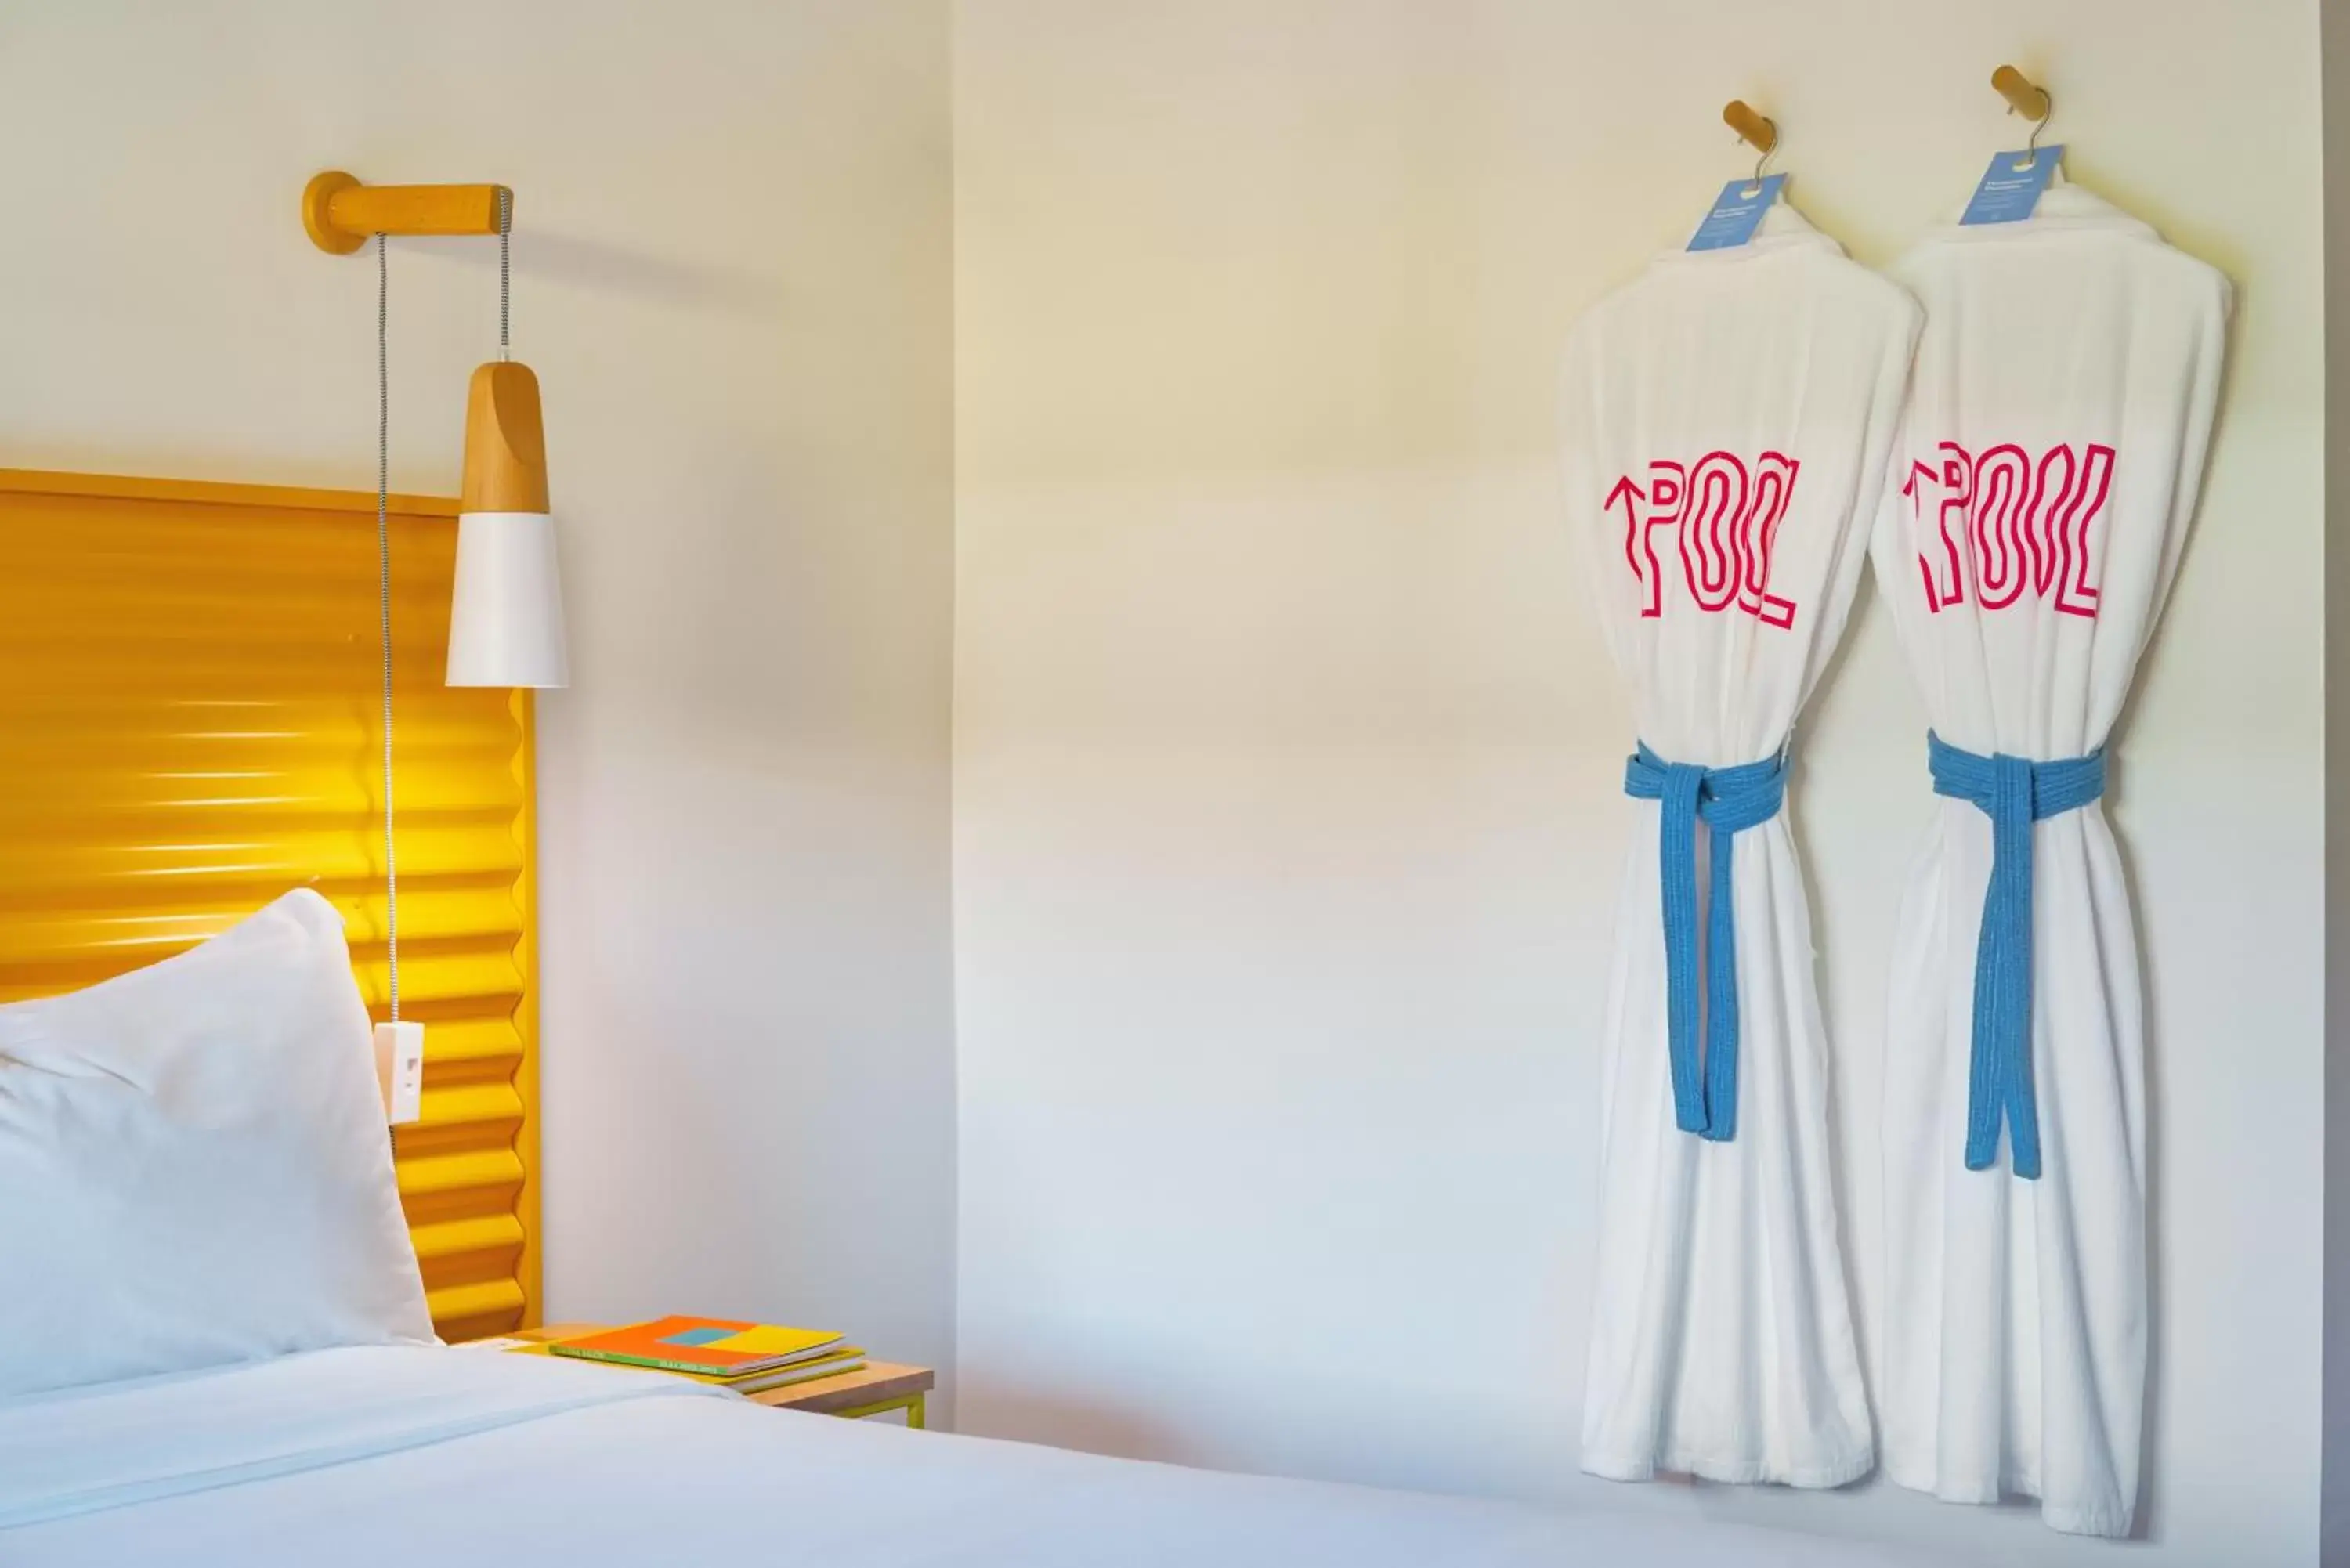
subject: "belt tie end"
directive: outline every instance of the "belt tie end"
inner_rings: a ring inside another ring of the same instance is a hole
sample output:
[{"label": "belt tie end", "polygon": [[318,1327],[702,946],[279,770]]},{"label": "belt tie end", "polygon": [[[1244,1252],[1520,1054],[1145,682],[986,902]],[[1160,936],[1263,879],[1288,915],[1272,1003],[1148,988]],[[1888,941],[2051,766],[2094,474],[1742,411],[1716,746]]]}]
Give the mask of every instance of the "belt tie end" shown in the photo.
[{"label": "belt tie end", "polygon": [[[1783,755],[1727,768],[1666,763],[1642,743],[1626,765],[1626,794],[1660,803],[1659,852],[1663,928],[1666,950],[1669,1055],[1677,1127],[1712,1141],[1731,1141],[1735,1135],[1740,1033],[1733,872],[1735,835],[1777,815],[1784,796]],[[1701,1043],[1695,828],[1702,819],[1711,832]]]},{"label": "belt tie end", "polygon": [[2032,1062],[2034,868],[2033,824],[2100,799],[2106,784],[2103,749],[2084,757],[2039,762],[2003,753],[1982,756],[1949,744],[1929,732],[1929,765],[1937,794],[1972,803],[1991,819],[1993,855],[1978,940],[1974,984],[1965,1165],[1974,1170],[1994,1166],[2002,1119],[2008,1130],[2012,1168],[2017,1176],[2036,1180],[2043,1171]]}]

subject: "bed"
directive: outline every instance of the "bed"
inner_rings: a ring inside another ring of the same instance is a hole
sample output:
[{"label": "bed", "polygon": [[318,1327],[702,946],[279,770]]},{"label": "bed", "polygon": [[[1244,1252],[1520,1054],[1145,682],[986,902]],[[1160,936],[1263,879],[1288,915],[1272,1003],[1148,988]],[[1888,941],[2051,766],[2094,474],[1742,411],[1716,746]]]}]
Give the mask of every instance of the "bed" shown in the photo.
[{"label": "bed", "polygon": [[0,1006],[0,1564],[14,1568],[168,1563],[265,1568],[394,1564],[867,1564],[879,1568],[1051,1568],[1055,1564],[1527,1568],[1535,1564],[1855,1564],[1895,1560],[1868,1550],[1722,1525],[1585,1514],[1197,1470],[775,1409],[667,1375],[440,1344],[400,1196],[343,918],[323,896],[302,888],[185,952],[80,990]]},{"label": "bed", "polygon": [[0,1404],[0,1561],[12,1568],[94,1568],[152,1563],[293,1568],[433,1564],[826,1564],[829,1568],[1055,1568],[1343,1564],[1352,1568],[1514,1568],[1535,1564],[1852,1565],[1918,1561],[1872,1549],[1735,1526],[1548,1511],[1510,1505],[1196,1470],[768,1408],[660,1376],[458,1348],[394,1346],[332,1349],[220,1369],[78,1388]]}]

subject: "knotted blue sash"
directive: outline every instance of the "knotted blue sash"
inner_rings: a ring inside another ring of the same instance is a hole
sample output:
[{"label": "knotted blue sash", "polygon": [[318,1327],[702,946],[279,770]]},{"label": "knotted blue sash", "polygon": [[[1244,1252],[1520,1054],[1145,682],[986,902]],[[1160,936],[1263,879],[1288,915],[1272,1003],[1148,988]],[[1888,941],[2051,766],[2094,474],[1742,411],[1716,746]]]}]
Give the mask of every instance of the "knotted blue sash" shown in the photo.
[{"label": "knotted blue sash", "polygon": [[2021,1178],[2038,1179],[2042,1168],[2032,1066],[2033,935],[2033,823],[2099,800],[2106,784],[2103,749],[2082,757],[2036,763],[2003,753],[1986,757],[1949,744],[1929,731],[1929,766],[1936,794],[1972,804],[1991,818],[1993,856],[1980,930],[1975,972],[1965,1167],[1988,1169],[1995,1160],[2002,1114],[2008,1126],[2013,1172]]},{"label": "knotted blue sash", "polygon": [[[1625,791],[1630,797],[1660,801],[1660,873],[1666,957],[1669,1067],[1678,1127],[1714,1141],[1730,1141],[1735,1135],[1740,1031],[1732,878],[1734,835],[1768,820],[1781,810],[1784,790],[1784,756],[1720,769],[1663,762],[1643,743],[1627,763]],[[1702,818],[1711,831],[1703,1050],[1700,1057],[1698,978],[1698,893],[1695,864],[1696,824]]]}]

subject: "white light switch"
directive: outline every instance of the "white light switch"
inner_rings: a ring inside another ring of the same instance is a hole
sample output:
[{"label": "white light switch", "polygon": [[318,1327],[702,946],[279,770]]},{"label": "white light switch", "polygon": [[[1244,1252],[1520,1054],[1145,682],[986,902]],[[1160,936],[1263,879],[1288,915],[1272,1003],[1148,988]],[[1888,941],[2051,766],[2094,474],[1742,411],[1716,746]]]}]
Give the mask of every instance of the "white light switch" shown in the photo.
[{"label": "white light switch", "polygon": [[423,1024],[406,1021],[376,1024],[373,1036],[377,1072],[385,1104],[388,1124],[395,1126],[415,1122],[420,1118],[423,1060]]}]

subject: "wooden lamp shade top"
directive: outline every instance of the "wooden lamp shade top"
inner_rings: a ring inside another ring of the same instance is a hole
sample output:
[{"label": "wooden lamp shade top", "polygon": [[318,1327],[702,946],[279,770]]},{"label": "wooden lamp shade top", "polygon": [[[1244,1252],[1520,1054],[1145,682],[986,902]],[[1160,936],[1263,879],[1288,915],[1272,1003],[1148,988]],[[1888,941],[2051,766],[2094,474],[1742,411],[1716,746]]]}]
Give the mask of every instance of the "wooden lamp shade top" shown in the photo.
[{"label": "wooden lamp shade top", "polygon": [[533,370],[519,362],[501,361],[481,365],[474,372],[470,382],[460,511],[467,513],[548,513],[549,504],[539,386]]}]

